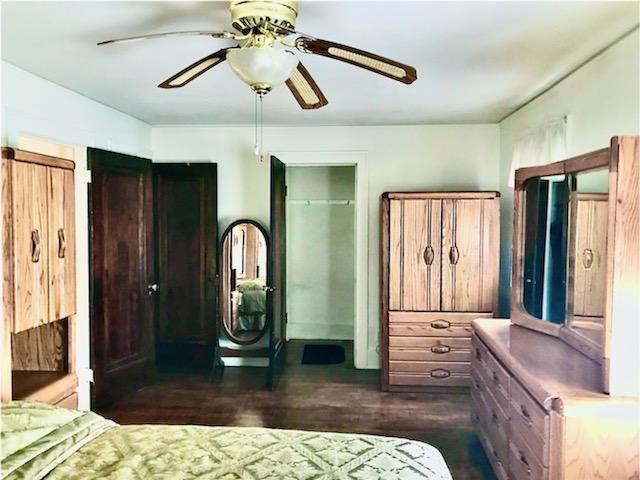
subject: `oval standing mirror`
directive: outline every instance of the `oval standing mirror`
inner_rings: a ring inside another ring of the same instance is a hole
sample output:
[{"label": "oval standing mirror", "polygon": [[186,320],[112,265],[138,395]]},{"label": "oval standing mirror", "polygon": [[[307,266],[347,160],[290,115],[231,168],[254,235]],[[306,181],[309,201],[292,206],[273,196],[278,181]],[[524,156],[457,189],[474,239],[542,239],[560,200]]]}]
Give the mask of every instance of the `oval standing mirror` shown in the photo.
[{"label": "oval standing mirror", "polygon": [[267,315],[267,293],[266,282],[267,278],[268,238],[262,226],[252,220],[238,220],[228,227],[222,238],[221,285],[221,322],[224,330],[229,338],[236,343],[245,345],[257,342],[265,334]]}]

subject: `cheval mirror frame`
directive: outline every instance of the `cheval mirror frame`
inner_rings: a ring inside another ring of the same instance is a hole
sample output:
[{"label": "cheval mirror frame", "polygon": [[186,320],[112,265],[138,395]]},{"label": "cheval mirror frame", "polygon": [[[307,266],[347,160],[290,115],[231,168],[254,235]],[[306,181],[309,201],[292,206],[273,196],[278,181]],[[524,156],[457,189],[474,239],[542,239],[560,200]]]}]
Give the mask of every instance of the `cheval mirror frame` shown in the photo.
[{"label": "cheval mirror frame", "polygon": [[[637,394],[639,381],[627,378],[633,374],[633,366],[628,365],[630,360],[637,358],[640,305],[640,206],[640,136],[621,136],[611,138],[610,147],[546,165],[518,169],[515,174],[512,277],[511,296],[511,320],[514,324],[557,337],[601,365],[603,374],[603,391],[614,394],[612,385],[624,383],[625,387],[615,388],[616,392]],[[608,220],[606,266],[606,284],[603,340],[601,345],[568,328],[566,317],[564,325],[553,324],[535,317],[527,312],[523,305],[524,253],[526,220],[525,189],[526,182],[532,178],[589,172],[608,169]],[[612,355],[618,359],[613,366]]]},{"label": "cheval mirror frame", "polygon": [[[249,219],[241,219],[233,222],[226,228],[221,238],[219,250],[220,252],[219,265],[221,270],[220,275],[226,275],[224,269],[225,263],[225,243],[228,238],[230,239],[234,228],[243,225],[254,226],[264,239],[267,262],[266,268],[267,272],[265,287],[264,286],[265,293],[270,291],[269,282],[271,278],[271,266],[269,263],[271,245],[269,236],[266,230],[259,222]],[[265,312],[266,318],[265,324],[260,333],[249,340],[243,340],[236,338],[226,325],[225,320],[224,303],[222,300],[225,294],[224,281],[222,278],[219,283],[219,312],[218,314],[221,331],[232,342],[238,345],[247,346],[258,343],[270,329],[270,315]],[[266,301],[267,313],[269,308],[269,300]]]}]

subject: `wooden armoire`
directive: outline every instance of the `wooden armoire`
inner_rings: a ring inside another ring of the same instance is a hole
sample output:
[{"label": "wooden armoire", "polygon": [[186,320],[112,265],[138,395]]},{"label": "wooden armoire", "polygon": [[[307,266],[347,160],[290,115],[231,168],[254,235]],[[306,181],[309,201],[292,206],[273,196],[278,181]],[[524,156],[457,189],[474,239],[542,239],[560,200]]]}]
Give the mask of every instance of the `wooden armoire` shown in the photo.
[{"label": "wooden armoire", "polygon": [[495,316],[497,304],[500,246],[499,192],[409,192],[411,193],[383,193],[381,203],[381,385],[383,390],[415,391],[435,387],[463,387],[470,385],[472,319]]},{"label": "wooden armoire", "polygon": [[10,148],[2,148],[3,256],[3,305],[4,311],[1,334],[2,340],[2,401],[17,400],[39,401],[73,408],[77,406],[75,363],[74,328],[76,305],[75,207],[74,161]]}]

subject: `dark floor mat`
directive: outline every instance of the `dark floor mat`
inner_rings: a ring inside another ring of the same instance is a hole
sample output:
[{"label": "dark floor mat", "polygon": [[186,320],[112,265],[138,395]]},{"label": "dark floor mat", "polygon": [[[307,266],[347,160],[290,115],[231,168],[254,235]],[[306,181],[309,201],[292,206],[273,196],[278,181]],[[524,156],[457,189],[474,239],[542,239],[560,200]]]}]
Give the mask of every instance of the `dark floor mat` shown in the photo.
[{"label": "dark floor mat", "polygon": [[301,364],[311,364],[322,365],[339,364],[345,362],[345,351],[343,347],[338,345],[324,344],[313,344],[311,345],[305,345],[304,348],[302,360]]}]

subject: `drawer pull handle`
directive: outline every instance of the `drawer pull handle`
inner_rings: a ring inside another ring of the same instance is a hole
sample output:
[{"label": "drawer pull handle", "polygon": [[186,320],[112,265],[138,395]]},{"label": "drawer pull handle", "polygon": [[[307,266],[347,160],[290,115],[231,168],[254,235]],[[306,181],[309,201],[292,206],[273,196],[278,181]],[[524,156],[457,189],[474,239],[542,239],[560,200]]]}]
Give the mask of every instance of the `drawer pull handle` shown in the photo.
[{"label": "drawer pull handle", "polygon": [[494,423],[497,423],[498,422],[498,418],[497,414],[493,411],[492,412],[492,421],[493,419]]},{"label": "drawer pull handle", "polygon": [[439,354],[445,354],[450,352],[451,350],[450,346],[439,344],[437,345],[433,345],[430,350],[434,353]]},{"label": "drawer pull handle", "polygon": [[477,348],[475,348],[475,355],[476,359],[481,360],[482,356],[480,350]]},{"label": "drawer pull handle", "polygon": [[496,372],[494,370],[492,373],[492,378],[495,383],[498,384],[500,383],[499,378]]},{"label": "drawer pull handle", "polygon": [[586,248],[583,252],[582,261],[583,259],[583,265],[585,269],[590,269],[593,263],[594,258],[594,254],[592,250],[588,248]]},{"label": "drawer pull handle", "polygon": [[451,323],[445,320],[439,319],[431,322],[431,327],[437,329],[446,329],[450,327]]},{"label": "drawer pull handle", "polygon": [[520,456],[519,458],[520,462],[524,464],[527,467],[526,470],[527,475],[530,476],[531,474],[531,470],[529,466],[529,464],[526,458],[522,452],[520,450],[519,452]]},{"label": "drawer pull handle", "polygon": [[39,230],[34,228],[31,233],[31,242],[32,246],[31,251],[31,259],[33,263],[38,263],[40,258],[41,250]]},{"label": "drawer pull handle", "polygon": [[431,377],[440,379],[447,378],[450,376],[450,372],[448,370],[442,369],[435,369],[430,372]]},{"label": "drawer pull handle", "polygon": [[423,255],[424,261],[427,266],[431,266],[433,264],[434,258],[435,257],[433,248],[430,245],[425,248]]},{"label": "drawer pull handle", "polygon": [[521,414],[527,419],[527,425],[530,429],[532,426],[531,417],[528,411],[524,405],[520,405]]},{"label": "drawer pull handle", "polygon": [[63,228],[59,228],[57,233],[58,235],[58,258],[65,258],[66,248],[66,241],[65,237],[64,230]]},{"label": "drawer pull handle", "polygon": [[459,258],[459,251],[457,247],[453,245],[450,249],[449,256],[450,264],[455,266],[458,262]]}]

